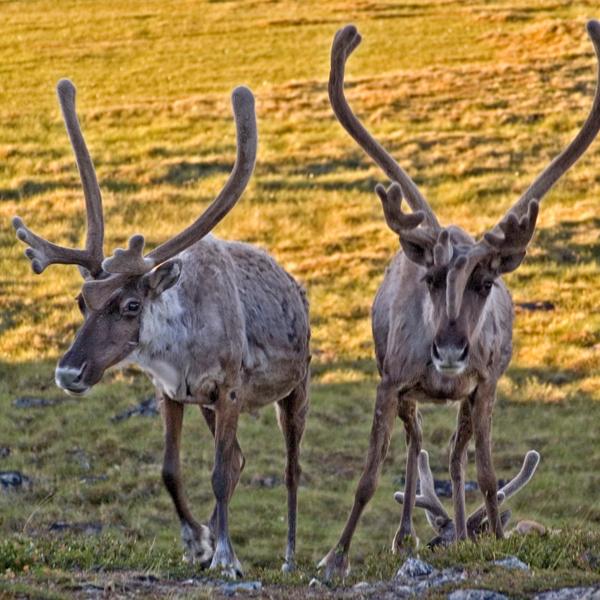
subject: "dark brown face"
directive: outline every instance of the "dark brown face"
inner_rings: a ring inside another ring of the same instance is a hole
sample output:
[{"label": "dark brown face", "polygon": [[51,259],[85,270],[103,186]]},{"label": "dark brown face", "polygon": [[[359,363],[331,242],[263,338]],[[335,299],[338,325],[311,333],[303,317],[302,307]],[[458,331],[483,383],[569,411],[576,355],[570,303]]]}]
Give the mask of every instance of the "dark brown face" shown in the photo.
[{"label": "dark brown face", "polygon": [[443,267],[431,266],[424,277],[432,305],[432,316],[436,333],[431,348],[431,359],[437,371],[446,375],[459,375],[467,368],[469,360],[469,350],[473,343],[481,316],[498,274],[483,264],[476,267],[466,282],[457,318],[453,319],[448,318],[447,303],[448,272],[452,264]]},{"label": "dark brown face", "polygon": [[124,360],[138,345],[143,313],[144,304],[150,301],[177,282],[181,269],[181,262],[177,260],[165,263],[152,272],[140,277],[133,278],[123,287],[115,291],[108,302],[99,310],[91,310],[86,305],[82,294],[78,296],[79,307],[85,319],[70,348],[60,360],[55,371],[55,380],[57,385],[69,394],[76,395],[84,394],[101,379],[106,369]]}]

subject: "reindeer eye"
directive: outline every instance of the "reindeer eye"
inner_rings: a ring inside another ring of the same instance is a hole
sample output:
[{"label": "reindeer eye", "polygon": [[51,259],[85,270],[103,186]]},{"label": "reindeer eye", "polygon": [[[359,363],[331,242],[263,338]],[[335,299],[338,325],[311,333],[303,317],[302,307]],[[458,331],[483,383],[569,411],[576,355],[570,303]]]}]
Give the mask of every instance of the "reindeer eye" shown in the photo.
[{"label": "reindeer eye", "polygon": [[490,292],[493,286],[493,282],[491,281],[484,281],[481,286],[481,291],[482,291],[484,295],[488,295]]},{"label": "reindeer eye", "polygon": [[136,314],[140,311],[141,304],[139,301],[135,300],[131,300],[126,303],[124,313],[131,316]]}]

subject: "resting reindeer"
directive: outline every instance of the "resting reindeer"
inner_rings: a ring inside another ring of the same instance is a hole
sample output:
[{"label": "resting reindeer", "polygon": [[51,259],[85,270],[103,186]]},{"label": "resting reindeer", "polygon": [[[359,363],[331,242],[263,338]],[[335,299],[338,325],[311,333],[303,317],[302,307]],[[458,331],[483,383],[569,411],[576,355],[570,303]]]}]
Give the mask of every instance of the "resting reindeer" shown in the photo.
[{"label": "resting reindeer", "polygon": [[[152,378],[162,406],[165,428],[165,449],[162,476],[182,525],[182,538],[189,560],[224,570],[232,576],[242,571],[229,539],[227,508],[245,462],[236,435],[239,412],[275,403],[287,450],[288,538],[284,569],[294,569],[299,450],[308,404],[309,323],[307,302],[302,288],[265,253],[247,244],[223,241],[207,235],[234,206],[247,185],[255,164],[257,141],[254,99],[248,88],[237,87],[231,95],[237,131],[237,157],[231,175],[217,198],[190,227],[143,256],[144,238],[140,235],[131,236],[127,250],[117,249],[112,257],[103,259],[103,213],[99,186],[75,113],[75,87],[67,80],[58,83],[58,95],[82,180],[87,212],[87,239],[85,249],[61,248],[30,231],[17,216],[13,221],[18,238],[30,246],[26,251],[34,272],[40,274],[49,264],[77,264],[86,280],[77,299],[85,320],[68,351],[60,360],[55,371],[56,384],[70,394],[83,394],[99,381],[107,368],[124,361],[136,363]],[[188,508],[183,491],[179,456],[184,403],[198,404],[215,440],[215,460],[211,483],[217,503],[207,526],[197,523]]]},{"label": "resting reindeer", "polygon": [[[422,449],[418,458],[418,467],[420,486],[420,494],[415,497],[415,506],[425,510],[428,523],[438,535],[427,543],[430,548],[440,545],[448,545],[456,539],[455,524],[436,495],[433,476],[430,468],[428,453]],[[514,495],[529,483],[535,472],[539,463],[540,457],[538,452],[531,450],[526,455],[519,473],[497,492],[498,506]],[[468,536],[473,540],[488,528],[485,505],[482,505],[467,518],[466,523]],[[511,517],[511,510],[501,512],[500,518],[504,528]],[[401,492],[395,492],[394,497],[399,504],[404,504],[405,494]],[[518,532],[521,521],[516,528]]]},{"label": "resting reindeer", "polygon": [[[383,460],[387,453],[395,417],[399,416],[404,424],[408,446],[404,503],[400,525],[393,542],[393,550],[398,551],[412,534],[412,513],[415,500],[418,456],[421,448],[421,431],[416,401],[436,402],[459,401],[458,423],[450,456],[450,464],[457,539],[465,539],[467,534],[464,500],[464,463],[468,441],[474,434],[478,483],[484,496],[490,528],[498,538],[503,534],[497,503],[497,485],[491,455],[491,424],[497,381],[509,364],[512,352],[512,329],[514,312],[511,297],[500,276],[516,269],[523,259],[534,231],[540,200],[586,150],[600,129],[600,95],[597,89],[590,115],[573,141],[539,176],[496,226],[478,242],[457,226],[442,228],[430,207],[409,176],[368,132],[352,112],[344,96],[344,69],[347,58],[362,40],[355,27],[350,25],[338,31],[332,45],[329,97],[337,118],[348,132],[393,182],[387,191],[380,184],[376,188],[388,226],[397,234],[402,248],[386,271],[372,308],[372,325],[377,363],[381,378],[378,388],[366,463],[359,482],[351,512],[338,542],[319,564],[325,569],[325,578],[344,575],[349,571],[348,554],[353,534],[365,506],[374,494]],[[590,20],[587,29],[600,58],[600,23]],[[401,201],[404,195],[413,212],[409,215],[401,210]]]}]

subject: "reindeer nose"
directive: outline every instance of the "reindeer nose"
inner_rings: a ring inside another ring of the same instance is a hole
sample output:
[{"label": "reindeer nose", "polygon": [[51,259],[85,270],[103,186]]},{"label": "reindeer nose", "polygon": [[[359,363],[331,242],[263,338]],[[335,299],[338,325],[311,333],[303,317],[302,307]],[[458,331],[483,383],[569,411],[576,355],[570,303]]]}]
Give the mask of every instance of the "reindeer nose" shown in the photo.
[{"label": "reindeer nose", "polygon": [[68,393],[77,394],[81,394],[88,390],[89,386],[82,383],[82,378],[86,367],[85,361],[79,368],[58,365],[55,371],[55,381],[58,387],[59,387]]},{"label": "reindeer nose", "polygon": [[434,364],[437,370],[443,373],[458,373],[464,370],[469,353],[469,342],[463,337],[459,339],[446,342],[437,338],[433,340],[431,352]]}]

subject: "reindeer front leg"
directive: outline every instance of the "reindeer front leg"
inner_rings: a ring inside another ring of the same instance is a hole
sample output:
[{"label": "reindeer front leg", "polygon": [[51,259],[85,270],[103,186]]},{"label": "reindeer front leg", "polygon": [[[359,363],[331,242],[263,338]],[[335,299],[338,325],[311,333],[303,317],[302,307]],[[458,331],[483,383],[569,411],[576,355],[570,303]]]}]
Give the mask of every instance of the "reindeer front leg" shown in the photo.
[{"label": "reindeer front leg", "polygon": [[180,447],[184,405],[169,398],[157,392],[157,396],[163,417],[165,434],[165,446],[162,473],[162,479],[173,501],[176,511],[181,523],[181,536],[185,551],[185,559],[189,562],[207,566],[213,555],[213,545],[211,533],[208,527],[197,522],[192,515],[188,507],[183,489],[180,465]]},{"label": "reindeer front leg", "polygon": [[470,403],[468,398],[461,403],[458,414],[457,421],[457,428],[451,442],[450,463],[449,467],[452,484],[452,494],[454,507],[456,540],[463,540],[467,538],[467,531],[465,505],[464,472],[467,454],[467,447],[473,433]]},{"label": "reindeer front leg", "polygon": [[407,446],[407,455],[405,479],[404,501],[400,526],[395,535],[392,546],[392,551],[396,553],[402,550],[406,545],[406,540],[415,539],[412,524],[412,516],[416,495],[417,471],[417,460],[422,446],[422,434],[415,402],[400,398],[398,406],[398,414],[404,423]]},{"label": "reindeer front leg", "polygon": [[219,390],[219,397],[215,405],[215,459],[212,477],[212,486],[216,501],[216,516],[215,529],[216,545],[210,568],[222,570],[225,574],[233,578],[243,575],[242,567],[234,552],[229,535],[228,524],[228,505],[233,489],[239,478],[242,466],[236,435],[240,406],[236,391],[232,389]]},{"label": "reindeer front leg", "polygon": [[333,577],[345,578],[350,570],[348,558],[348,553],[353,535],[361,515],[366,505],[372,497],[377,485],[382,463],[387,453],[398,405],[397,389],[384,379],[378,386],[377,395],[366,463],[361,476],[356,492],[353,507],[337,545],[320,561],[318,568],[324,568],[324,579],[329,580]]},{"label": "reindeer front leg", "polygon": [[490,528],[497,538],[504,538],[503,530],[498,508],[497,487],[497,481],[491,454],[491,434],[492,412],[495,399],[496,387],[496,381],[481,384],[474,393],[471,411],[473,428],[475,436],[477,477],[479,486],[483,494]]}]

